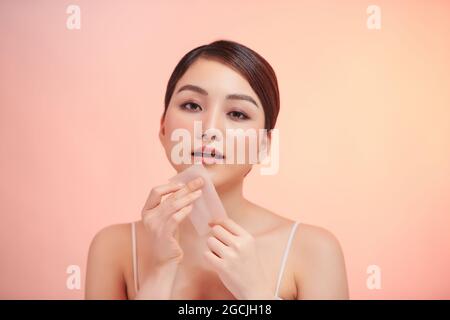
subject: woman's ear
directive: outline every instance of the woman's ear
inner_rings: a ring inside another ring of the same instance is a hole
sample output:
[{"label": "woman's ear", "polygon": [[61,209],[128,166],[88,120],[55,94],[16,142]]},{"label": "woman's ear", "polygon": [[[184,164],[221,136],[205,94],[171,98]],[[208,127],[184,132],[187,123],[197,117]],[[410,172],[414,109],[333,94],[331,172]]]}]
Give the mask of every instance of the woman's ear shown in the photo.
[{"label": "woman's ear", "polygon": [[258,164],[260,164],[270,155],[271,139],[271,130],[268,130],[266,134],[264,135],[260,141],[260,148],[258,158]]},{"label": "woman's ear", "polygon": [[165,116],[164,114],[161,116],[160,123],[159,138],[162,143],[162,140],[165,135]]}]

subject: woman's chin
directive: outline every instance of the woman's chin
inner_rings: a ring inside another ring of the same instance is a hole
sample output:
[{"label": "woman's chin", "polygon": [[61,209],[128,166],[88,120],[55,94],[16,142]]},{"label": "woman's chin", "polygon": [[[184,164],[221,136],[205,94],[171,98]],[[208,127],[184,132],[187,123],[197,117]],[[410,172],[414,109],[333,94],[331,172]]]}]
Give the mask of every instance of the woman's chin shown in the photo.
[{"label": "woman's chin", "polygon": [[[242,172],[235,172],[234,168],[218,163],[212,164],[208,164],[202,163],[203,167],[207,170],[211,177],[211,181],[216,189],[222,189],[227,187],[225,186],[234,184],[233,181],[237,181],[243,176]],[[179,174],[196,163],[188,163],[174,164],[172,161],[172,166]]]}]

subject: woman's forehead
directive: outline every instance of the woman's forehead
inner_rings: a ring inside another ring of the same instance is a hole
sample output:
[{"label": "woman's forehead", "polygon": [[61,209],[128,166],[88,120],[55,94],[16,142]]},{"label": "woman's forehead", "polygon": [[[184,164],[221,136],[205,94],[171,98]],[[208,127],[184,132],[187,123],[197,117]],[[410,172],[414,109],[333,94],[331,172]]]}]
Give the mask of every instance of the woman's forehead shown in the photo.
[{"label": "woman's forehead", "polygon": [[199,58],[190,66],[178,82],[175,89],[175,93],[184,86],[189,85],[193,85],[204,89],[208,95],[214,95],[218,94],[222,95],[235,94],[246,94],[254,98],[260,104],[257,96],[246,79],[240,74],[229,66],[219,61],[212,59]]}]

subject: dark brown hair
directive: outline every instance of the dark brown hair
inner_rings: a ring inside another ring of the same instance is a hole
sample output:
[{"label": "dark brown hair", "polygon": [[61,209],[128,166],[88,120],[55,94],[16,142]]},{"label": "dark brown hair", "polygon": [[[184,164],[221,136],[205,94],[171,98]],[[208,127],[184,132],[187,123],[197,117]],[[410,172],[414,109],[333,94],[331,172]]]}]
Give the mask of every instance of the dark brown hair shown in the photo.
[{"label": "dark brown hair", "polygon": [[165,116],[168,107],[176,85],[179,80],[187,70],[191,64],[201,57],[207,58],[216,59],[232,68],[242,75],[249,83],[261,102],[265,115],[265,128],[269,131],[274,128],[280,107],[279,89],[275,72],[268,62],[258,53],[243,45],[233,41],[223,40],[219,40],[206,45],[200,46],[190,51],[184,55],[175,68],[168,82],[165,97],[165,107],[163,117]]}]

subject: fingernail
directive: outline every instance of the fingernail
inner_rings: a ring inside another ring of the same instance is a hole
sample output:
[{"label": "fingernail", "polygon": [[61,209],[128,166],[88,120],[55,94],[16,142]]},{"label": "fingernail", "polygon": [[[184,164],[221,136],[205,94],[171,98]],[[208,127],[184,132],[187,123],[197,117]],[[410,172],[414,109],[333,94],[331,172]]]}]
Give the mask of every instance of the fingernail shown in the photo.
[{"label": "fingernail", "polygon": [[201,195],[202,191],[200,188],[199,190],[197,190],[194,192],[193,192],[195,196],[197,196]]}]

